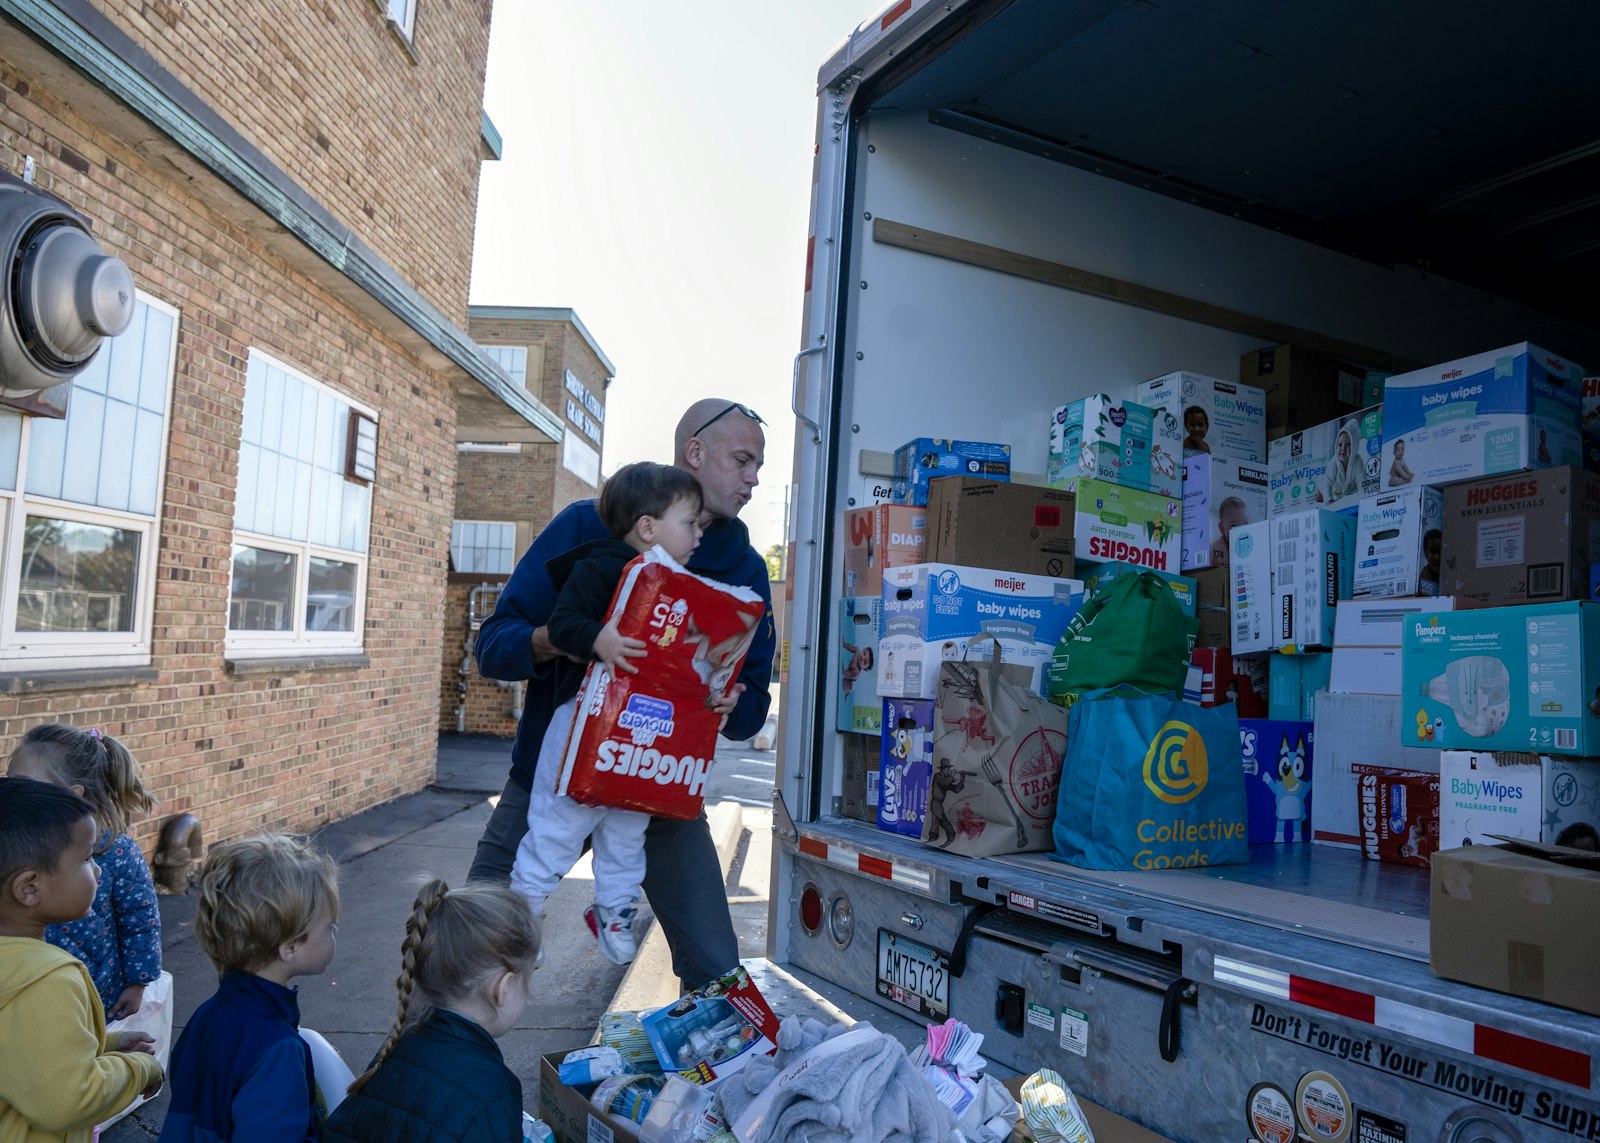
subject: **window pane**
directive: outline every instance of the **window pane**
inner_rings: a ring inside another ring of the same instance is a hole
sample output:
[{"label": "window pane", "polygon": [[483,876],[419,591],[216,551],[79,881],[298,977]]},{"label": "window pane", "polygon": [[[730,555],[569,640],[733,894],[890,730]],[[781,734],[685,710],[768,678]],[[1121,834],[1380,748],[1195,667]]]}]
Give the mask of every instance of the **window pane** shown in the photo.
[{"label": "window pane", "polygon": [[309,584],[306,608],[306,631],[329,631],[348,632],[354,630],[358,565],[312,557],[309,564]]},{"label": "window pane", "polygon": [[235,631],[287,631],[293,628],[293,600],[295,577],[295,557],[291,554],[236,545],[233,550],[229,621],[229,629]]},{"label": "window pane", "polygon": [[23,419],[21,415],[0,408],[0,489],[14,490],[16,486],[17,467],[19,459]]},{"label": "window pane", "polygon": [[60,481],[62,498],[84,504],[95,504],[98,490],[106,399],[99,394],[77,390],[72,397],[66,422],[66,451],[63,460],[65,467]]},{"label": "window pane", "polygon": [[146,331],[145,310],[141,308],[142,312],[137,312],[127,330],[121,335],[110,339],[103,345],[102,355],[107,357],[107,377],[104,392],[111,399],[131,404],[137,401],[140,380],[139,375],[144,356],[144,343]]},{"label": "window pane", "polygon": [[30,515],[26,519],[16,626],[18,631],[68,631],[125,632],[133,630],[140,536],[136,531]]},{"label": "window pane", "polygon": [[128,503],[128,510],[153,516],[157,509],[157,490],[160,473],[163,419],[158,413],[142,409],[138,413]]},{"label": "window pane", "polygon": [[170,367],[175,318],[162,310],[146,306],[146,331],[138,401],[141,408],[159,415],[164,415],[167,401],[167,375]]},{"label": "window pane", "polygon": [[24,487],[27,492],[58,499],[62,497],[62,486],[67,436],[67,421],[35,417],[30,419],[29,430],[28,464]]},{"label": "window pane", "polygon": [[131,404],[109,399],[105,406],[105,420],[101,443],[97,486],[94,503],[102,507],[126,511],[129,507],[136,428],[135,408]]}]

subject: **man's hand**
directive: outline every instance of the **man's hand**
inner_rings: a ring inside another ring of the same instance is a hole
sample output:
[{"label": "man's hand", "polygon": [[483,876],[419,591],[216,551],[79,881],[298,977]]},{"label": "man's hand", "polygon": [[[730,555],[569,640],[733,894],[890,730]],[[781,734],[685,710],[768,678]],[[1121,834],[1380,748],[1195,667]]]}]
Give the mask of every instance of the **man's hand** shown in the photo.
[{"label": "man's hand", "polygon": [[145,989],[145,985],[137,984],[126,987],[117,998],[106,1013],[108,1020],[114,1020],[133,1015],[142,1006],[142,999]]},{"label": "man's hand", "polygon": [[541,626],[532,630],[530,638],[535,664],[543,664],[558,658],[566,658],[579,664],[587,661],[557,648],[550,642],[548,626]]},{"label": "man's hand", "polygon": [[721,716],[724,726],[728,717],[735,708],[740,697],[746,689],[745,683],[735,683],[724,695],[708,694],[707,705],[711,711]]},{"label": "man's hand", "polygon": [[628,674],[637,674],[639,669],[628,660],[646,655],[646,643],[636,638],[622,636],[617,626],[617,621],[614,617],[601,631],[594,641],[593,658],[615,671]]},{"label": "man's hand", "polygon": [[142,1053],[155,1056],[155,1039],[147,1033],[140,1031],[126,1031],[119,1034],[117,1047],[117,1051]]},{"label": "man's hand", "polygon": [[164,1085],[164,1076],[160,1076],[141,1092],[141,1096],[146,1100],[151,1100],[158,1094]]}]

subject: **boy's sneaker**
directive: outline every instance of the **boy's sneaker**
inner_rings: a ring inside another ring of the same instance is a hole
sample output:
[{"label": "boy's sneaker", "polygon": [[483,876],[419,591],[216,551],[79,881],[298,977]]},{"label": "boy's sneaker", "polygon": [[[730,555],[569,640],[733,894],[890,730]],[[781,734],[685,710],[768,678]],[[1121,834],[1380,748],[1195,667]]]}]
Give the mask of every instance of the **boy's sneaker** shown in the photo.
[{"label": "boy's sneaker", "polygon": [[619,910],[613,910],[593,904],[585,911],[584,918],[590,930],[597,938],[601,953],[611,962],[620,965],[630,964],[634,960],[637,950],[637,943],[634,932],[634,923],[637,916],[637,908],[631,904]]}]

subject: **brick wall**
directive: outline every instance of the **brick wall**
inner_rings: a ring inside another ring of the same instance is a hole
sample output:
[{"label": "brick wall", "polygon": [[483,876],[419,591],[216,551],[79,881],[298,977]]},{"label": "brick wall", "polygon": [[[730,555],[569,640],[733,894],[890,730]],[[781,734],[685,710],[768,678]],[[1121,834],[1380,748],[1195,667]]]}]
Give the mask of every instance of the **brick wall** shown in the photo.
[{"label": "brick wall", "polygon": [[515,697],[512,688],[484,678],[477,672],[475,661],[468,664],[464,677],[467,687],[464,698],[460,688],[465,644],[470,638],[468,622],[469,597],[474,584],[465,582],[453,582],[448,585],[445,612],[444,661],[441,673],[439,730],[450,733],[457,730],[457,706],[465,705],[463,732],[511,737],[516,733],[516,720],[511,716]]},{"label": "brick wall", "polygon": [[[38,183],[90,213],[100,242],[130,265],[140,288],[180,309],[163,504],[160,511],[151,683],[112,689],[87,688],[0,697],[0,756],[31,726],[53,719],[100,727],[125,740],[144,766],[162,806],[137,832],[148,845],[161,816],[195,812],[212,842],[261,826],[312,827],[419,788],[432,777],[440,673],[438,652],[456,460],[451,382],[254,238],[253,230],[205,205],[173,166],[87,120],[45,82],[0,58],[0,168],[19,171],[23,154],[40,157]],[[224,661],[233,507],[247,353],[253,345],[379,412],[380,442],[372,509],[365,631],[366,668],[235,676]],[[64,151],[87,159],[87,171],[57,160]],[[209,25],[222,36],[231,25],[218,16]],[[315,14],[337,6],[290,5]],[[197,2],[183,11],[199,14],[214,7]],[[465,274],[464,246],[454,253]]]}]

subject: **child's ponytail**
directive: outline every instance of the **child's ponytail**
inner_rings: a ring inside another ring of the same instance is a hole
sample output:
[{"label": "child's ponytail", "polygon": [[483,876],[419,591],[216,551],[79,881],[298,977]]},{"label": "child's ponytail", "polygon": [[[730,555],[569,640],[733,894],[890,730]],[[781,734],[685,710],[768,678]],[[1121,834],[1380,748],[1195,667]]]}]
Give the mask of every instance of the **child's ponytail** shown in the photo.
[{"label": "child's ponytail", "polygon": [[441,879],[433,877],[420,888],[414,903],[413,912],[406,925],[406,934],[402,947],[402,970],[397,980],[398,1004],[396,1018],[386,1039],[368,1070],[352,1081],[348,1089],[349,1095],[359,1091],[391,1054],[406,1026],[419,965],[424,955],[423,950],[432,916],[449,892],[448,885]]},{"label": "child's ponytail", "polygon": [[111,834],[124,833],[135,814],[145,814],[155,809],[157,801],[144,784],[142,768],[123,744],[109,735],[100,734],[99,743],[105,754],[106,764],[105,801],[107,808],[101,821],[102,826]]},{"label": "child's ponytail", "polygon": [[42,771],[57,785],[82,787],[82,797],[92,805],[103,840],[126,832],[134,814],[151,812],[158,802],[144,785],[142,769],[127,749],[116,739],[97,730],[83,730],[64,723],[38,725],[26,733],[11,757],[14,766],[20,762]]}]

